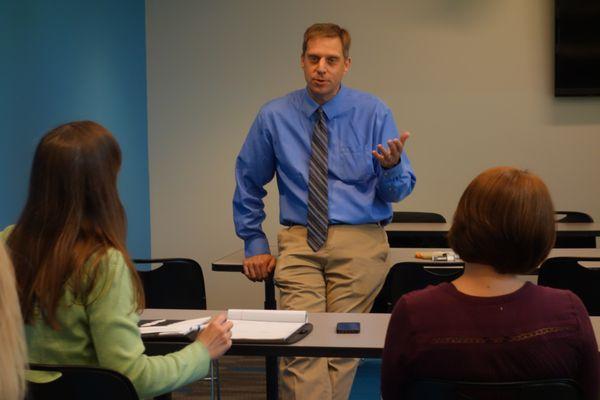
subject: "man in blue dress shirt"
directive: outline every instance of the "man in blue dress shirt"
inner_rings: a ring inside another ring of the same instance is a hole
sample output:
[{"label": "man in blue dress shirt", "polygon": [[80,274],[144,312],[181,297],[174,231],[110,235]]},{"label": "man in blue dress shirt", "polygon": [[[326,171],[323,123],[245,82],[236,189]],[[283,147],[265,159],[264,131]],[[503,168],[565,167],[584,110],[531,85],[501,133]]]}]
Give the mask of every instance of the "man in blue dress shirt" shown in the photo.
[{"label": "man in blue dress shirt", "polygon": [[[392,214],[391,202],[398,202],[412,192],[416,179],[404,149],[409,133],[399,134],[389,108],[377,97],[343,86],[341,82],[350,67],[350,37],[347,31],[334,24],[314,24],[304,34],[301,62],[307,84],[305,88],[268,102],[259,111],[236,161],[236,189],[233,201],[234,221],[237,234],[245,243],[244,274],[253,281],[262,281],[275,270],[274,279],[280,291],[280,306],[284,309],[306,310],[312,312],[369,312],[388,271],[389,246],[382,225],[390,221]],[[348,399],[357,363],[355,359],[294,357],[282,358],[280,395],[285,399]],[[268,241],[260,225],[265,218],[263,198],[266,194],[264,186],[277,174],[280,205],[280,223],[286,227],[278,235],[279,256],[276,260],[270,253]]]}]

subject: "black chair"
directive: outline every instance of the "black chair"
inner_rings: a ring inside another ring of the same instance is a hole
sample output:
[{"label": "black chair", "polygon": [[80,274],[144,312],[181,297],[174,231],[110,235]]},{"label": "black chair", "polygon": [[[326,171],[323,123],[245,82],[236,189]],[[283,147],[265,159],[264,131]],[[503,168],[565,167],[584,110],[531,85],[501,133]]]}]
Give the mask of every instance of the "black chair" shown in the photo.
[{"label": "black chair", "polygon": [[568,379],[555,379],[551,380],[511,382],[470,382],[456,381],[424,380],[416,381],[409,387],[407,399],[412,400],[577,400],[582,399],[582,393],[575,381]]},{"label": "black chair", "polygon": [[146,308],[171,309],[195,309],[206,310],[206,297],[205,284],[201,266],[195,260],[182,258],[170,258],[166,259],[133,259],[135,264],[160,264],[157,268],[150,270],[137,270],[144,285]]},{"label": "black chair", "polygon": [[555,213],[558,218],[555,222],[568,223],[593,223],[594,221],[591,216],[587,214],[582,212],[572,211],[555,211]]},{"label": "black chair", "polygon": [[81,399],[94,400],[137,400],[138,396],[133,385],[128,378],[117,372],[102,368],[86,366],[58,365],[30,364],[29,369],[33,371],[47,371],[60,373],[59,378],[47,383],[37,383],[29,382],[27,400],[77,400]]},{"label": "black chair", "polygon": [[404,262],[395,264],[389,271],[383,286],[377,297],[371,310],[372,313],[391,313],[395,304],[400,297],[405,294],[412,291],[422,289],[430,285],[435,285],[445,282],[449,282],[457,278],[463,274],[464,270],[464,263],[460,262],[437,263],[417,262]]},{"label": "black chair", "polygon": [[[414,248],[448,248],[448,243],[446,237],[437,233],[419,235],[418,237],[414,236],[406,236],[398,237],[398,235],[392,235],[388,231],[388,239],[391,247]],[[439,214],[431,212],[422,212],[396,211],[393,212],[392,223],[446,223],[445,217]]]},{"label": "black chair", "polygon": [[[557,237],[554,247],[557,248],[596,248],[596,237],[590,237],[580,238],[576,237]],[[566,223],[593,223],[594,221],[591,216],[583,212],[571,211],[556,211],[555,213],[557,218],[555,222]]]},{"label": "black chair", "polygon": [[600,261],[600,257],[557,257],[547,259],[541,266],[539,270],[538,281],[538,285],[570,290],[580,298],[586,307],[589,315],[594,316],[600,316],[600,283],[600,270],[583,267],[579,262],[593,261],[597,262]]},{"label": "black chair", "polygon": [[393,212],[392,222],[405,223],[447,223],[445,217],[440,214],[435,213],[431,212],[419,212],[397,211]]},{"label": "black chair", "polygon": [[[183,258],[165,258],[163,259],[133,259],[134,263],[138,264],[157,265],[157,267],[150,270],[137,270],[144,287],[146,308],[167,309],[188,309],[207,310],[205,283],[201,266],[195,260]],[[210,363],[210,376],[205,379],[210,381],[210,399],[221,399],[218,366],[218,359]],[[164,353],[158,349],[154,351],[150,350],[148,355]],[[171,399],[170,394],[159,397],[163,400]]]}]

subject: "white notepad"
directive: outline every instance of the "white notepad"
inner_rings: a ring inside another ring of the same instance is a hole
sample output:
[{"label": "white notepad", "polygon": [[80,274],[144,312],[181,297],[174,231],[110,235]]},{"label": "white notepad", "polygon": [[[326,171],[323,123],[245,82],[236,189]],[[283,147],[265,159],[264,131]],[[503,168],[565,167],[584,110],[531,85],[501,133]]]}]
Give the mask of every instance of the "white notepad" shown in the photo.
[{"label": "white notepad", "polygon": [[227,314],[227,319],[233,322],[232,335],[232,340],[265,340],[269,341],[286,340],[299,329],[305,325],[307,321],[307,311],[269,310],[248,310],[230,309]]}]

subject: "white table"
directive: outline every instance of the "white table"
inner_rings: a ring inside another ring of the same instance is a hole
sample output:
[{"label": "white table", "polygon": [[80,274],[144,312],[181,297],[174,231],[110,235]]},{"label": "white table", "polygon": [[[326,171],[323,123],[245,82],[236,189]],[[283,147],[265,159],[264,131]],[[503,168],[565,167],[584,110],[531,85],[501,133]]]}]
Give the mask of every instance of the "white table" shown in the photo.
[{"label": "white table", "polygon": [[[250,355],[303,356],[326,357],[363,357],[376,358],[381,357],[390,314],[325,313],[308,313],[308,321],[313,324],[313,330],[308,336],[293,344],[234,344],[227,354],[234,355]],[[215,315],[225,311],[205,310],[182,310],[146,309],[142,314],[142,319],[189,319]],[[361,322],[361,332],[357,334],[337,334],[335,329],[337,322]],[[591,317],[592,324],[596,337],[596,341],[600,343],[600,317]],[[189,342],[179,342],[174,346],[180,348],[184,346]],[[161,342],[157,339],[149,343]]]}]

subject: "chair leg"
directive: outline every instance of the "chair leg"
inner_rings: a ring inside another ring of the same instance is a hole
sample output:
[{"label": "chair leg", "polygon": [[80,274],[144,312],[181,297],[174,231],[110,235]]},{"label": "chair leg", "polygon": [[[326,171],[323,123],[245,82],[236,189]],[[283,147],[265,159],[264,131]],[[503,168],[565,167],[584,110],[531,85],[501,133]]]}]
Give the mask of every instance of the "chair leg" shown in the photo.
[{"label": "chair leg", "polygon": [[212,360],[209,365],[209,375],[202,379],[204,381],[210,381],[210,400],[220,400],[221,398],[220,386],[219,373],[219,365],[218,360]]},{"label": "chair leg", "polygon": [[213,380],[216,380],[216,390],[217,400],[221,400],[220,381],[219,367],[219,363],[218,359],[213,361],[214,367],[214,375]]},{"label": "chair leg", "polygon": [[210,364],[210,400],[216,400],[214,399],[220,400],[221,398],[220,386],[219,371],[219,365],[218,360],[213,360]]},{"label": "chair leg", "polygon": [[211,360],[209,369],[210,379],[210,400],[215,400],[215,390],[214,371],[214,361],[212,361]]}]

